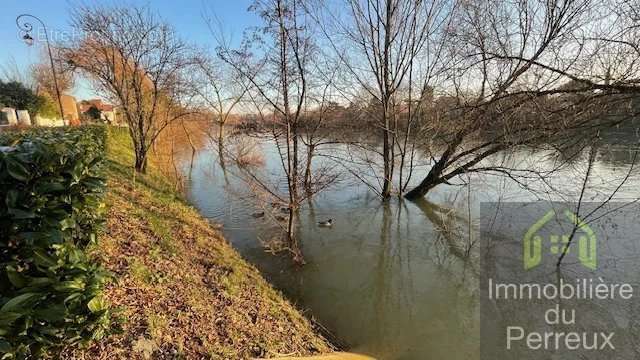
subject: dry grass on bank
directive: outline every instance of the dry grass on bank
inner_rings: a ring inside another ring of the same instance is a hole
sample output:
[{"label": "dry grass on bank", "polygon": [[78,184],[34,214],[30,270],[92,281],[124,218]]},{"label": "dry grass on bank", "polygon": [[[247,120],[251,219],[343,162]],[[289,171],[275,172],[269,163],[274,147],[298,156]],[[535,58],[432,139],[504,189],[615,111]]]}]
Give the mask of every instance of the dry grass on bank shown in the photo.
[{"label": "dry grass on bank", "polygon": [[107,287],[106,296],[113,306],[120,309],[122,333],[113,335],[82,351],[67,351],[64,357],[83,359],[244,359],[282,355],[303,355],[331,351],[330,347],[325,340],[315,333],[309,321],[305,318],[263,279],[257,270],[243,261],[215,229],[192,208],[182,202],[161,179],[160,175],[150,166],[149,175],[137,178],[135,188],[132,182],[132,155],[127,134],[120,129],[110,128],[109,133],[109,188],[107,199],[109,208],[107,227],[95,252],[107,268],[114,273],[116,280]]}]

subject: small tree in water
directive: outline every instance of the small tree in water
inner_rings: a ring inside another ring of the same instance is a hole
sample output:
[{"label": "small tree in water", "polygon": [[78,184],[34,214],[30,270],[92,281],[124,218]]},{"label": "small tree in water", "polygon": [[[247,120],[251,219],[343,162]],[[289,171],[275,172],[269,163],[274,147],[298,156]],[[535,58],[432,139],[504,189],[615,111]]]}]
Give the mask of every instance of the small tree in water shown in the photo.
[{"label": "small tree in water", "polygon": [[261,180],[254,173],[248,174],[250,179],[278,201],[287,204],[286,229],[288,248],[293,254],[296,262],[303,263],[302,255],[295,237],[295,227],[298,209],[303,201],[313,196],[314,191],[299,191],[303,186],[300,147],[300,123],[311,92],[313,57],[317,55],[317,49],[312,40],[312,30],[304,14],[301,2],[294,0],[257,0],[250,8],[262,18],[263,26],[246,38],[241,49],[231,49],[222,43],[219,49],[219,56],[237,72],[246,88],[246,101],[254,106],[263,124],[271,125],[271,134],[276,144],[286,179],[287,191],[283,196],[277,186]]}]

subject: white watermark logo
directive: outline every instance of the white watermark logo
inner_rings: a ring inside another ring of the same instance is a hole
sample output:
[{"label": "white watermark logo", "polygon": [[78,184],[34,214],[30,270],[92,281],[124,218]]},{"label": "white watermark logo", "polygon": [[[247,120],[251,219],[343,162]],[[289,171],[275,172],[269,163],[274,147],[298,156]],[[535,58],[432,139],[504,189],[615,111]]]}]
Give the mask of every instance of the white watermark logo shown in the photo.
[{"label": "white watermark logo", "polygon": [[640,228],[637,217],[640,206],[633,206],[622,203],[604,205],[600,203],[582,203],[580,207],[570,203],[515,202],[511,203],[485,203],[481,205],[480,342],[482,360],[512,359],[525,360],[552,359],[630,359],[638,359],[637,335],[640,331],[640,323],[633,320],[640,306],[634,294],[637,284],[637,260],[640,256],[637,239]]},{"label": "white watermark logo", "polygon": [[[565,282],[563,278],[556,284],[550,283],[546,284],[526,283],[521,284],[509,283],[495,283],[490,277],[488,293],[490,300],[531,301],[548,300],[583,300],[587,301],[598,300],[631,300],[633,296],[633,285],[626,283],[607,283],[601,278],[595,279],[580,279],[573,283]],[[616,332],[599,331],[593,332],[554,331],[548,332],[527,331],[523,326],[511,325],[506,327],[506,348],[510,350],[516,343],[523,344],[530,350],[600,350],[607,349],[616,350],[613,341]],[[565,326],[576,325],[577,317],[575,308],[563,308],[557,301],[556,304],[545,311],[543,316],[546,324],[552,326],[560,325]]]}]

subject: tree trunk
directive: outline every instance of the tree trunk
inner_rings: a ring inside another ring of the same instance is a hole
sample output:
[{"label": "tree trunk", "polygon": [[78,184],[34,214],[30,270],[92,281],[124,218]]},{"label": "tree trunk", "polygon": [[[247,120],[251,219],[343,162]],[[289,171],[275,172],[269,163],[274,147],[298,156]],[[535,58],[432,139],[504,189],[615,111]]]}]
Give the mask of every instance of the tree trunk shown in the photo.
[{"label": "tree trunk", "polygon": [[218,143],[221,145],[224,139],[224,123],[222,122],[219,123],[218,139]]},{"label": "tree trunk", "polygon": [[442,179],[442,173],[449,158],[450,153],[448,150],[436,163],[430,170],[426,177],[422,181],[421,183],[407,193],[404,197],[410,200],[416,200],[424,196],[432,189],[436,186],[444,182],[444,179]]},{"label": "tree trunk", "polygon": [[305,173],[304,182],[305,186],[305,190],[308,194],[312,193],[311,174],[312,170],[311,168],[312,164],[311,164],[314,152],[315,146],[316,145],[310,144],[308,147]]},{"label": "tree trunk", "polygon": [[429,191],[442,182],[439,177],[430,172],[428,176],[417,186],[405,194],[405,198],[409,200],[417,200],[425,196]]},{"label": "tree trunk", "polygon": [[147,151],[142,149],[138,149],[135,154],[135,165],[134,165],[136,172],[144,174],[145,172],[146,174],[147,160]]},{"label": "tree trunk", "polygon": [[384,33],[383,67],[381,94],[384,121],[383,136],[383,148],[384,176],[383,187],[381,195],[383,199],[387,200],[391,197],[391,193],[393,177],[393,161],[395,160],[393,154],[393,147],[390,143],[391,119],[391,112],[395,109],[390,108],[392,98],[390,65],[391,51],[391,30],[394,21],[392,0],[386,0],[386,17],[384,21],[385,30]]},{"label": "tree trunk", "polygon": [[293,152],[292,154],[293,158],[292,165],[293,163],[292,176],[292,183],[293,199],[296,204],[299,199],[298,187],[299,181],[299,156],[298,158],[299,144],[298,133],[296,124],[294,124],[293,129]]},{"label": "tree trunk", "polygon": [[391,195],[391,180],[390,151],[388,141],[389,135],[387,130],[384,130],[383,141],[384,141],[383,150],[384,172],[383,187],[381,195],[383,199],[388,199]]},{"label": "tree trunk", "polygon": [[383,144],[383,151],[384,173],[383,186],[381,195],[384,200],[391,198],[392,178],[393,177],[392,170],[392,163],[393,159],[391,155],[390,136],[389,131],[390,123],[388,113],[388,104],[386,104],[384,113]]},{"label": "tree trunk", "polygon": [[[443,177],[443,174],[448,166],[450,166],[449,162],[454,154],[457,148],[463,141],[465,137],[463,132],[460,134],[448,144],[447,148],[442,155],[430,170],[427,175],[418,186],[408,192],[404,197],[410,200],[415,200],[426,195],[431,189],[440,184],[447,182],[454,172],[449,173]],[[479,161],[482,158],[478,158]]]},{"label": "tree trunk", "polygon": [[307,262],[305,262],[303,253],[295,233],[295,222],[297,219],[298,213],[296,209],[290,208],[289,211],[289,219],[287,229],[287,238],[289,245],[289,249],[293,256],[293,260],[295,264],[299,265],[303,265]]}]

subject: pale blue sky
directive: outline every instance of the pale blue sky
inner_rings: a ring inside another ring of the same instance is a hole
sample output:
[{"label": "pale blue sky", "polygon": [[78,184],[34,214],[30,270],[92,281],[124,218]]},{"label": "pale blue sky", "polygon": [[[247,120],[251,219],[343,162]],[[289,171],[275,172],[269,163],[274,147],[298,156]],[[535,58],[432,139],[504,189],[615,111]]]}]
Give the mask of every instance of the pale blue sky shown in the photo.
[{"label": "pale blue sky", "polygon": [[[111,0],[107,1],[87,0],[80,1],[74,0],[0,0],[0,65],[5,65],[13,59],[22,67],[26,67],[38,59],[40,51],[37,46],[27,47],[22,40],[14,20],[21,13],[30,13],[43,20],[52,34],[64,34],[69,32],[69,10],[77,3],[92,4],[145,5],[154,10],[167,21],[174,25],[183,38],[199,46],[214,46],[212,37],[203,18],[203,14],[206,8],[213,12],[224,22],[225,32],[234,36],[234,40],[239,40],[245,28],[256,24],[256,16],[252,13],[246,12],[252,0],[161,0]],[[89,85],[85,81],[80,81],[74,93],[79,99],[93,96]]]}]

